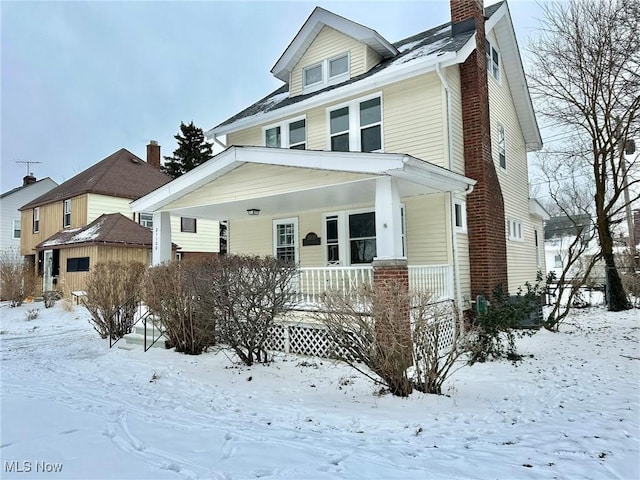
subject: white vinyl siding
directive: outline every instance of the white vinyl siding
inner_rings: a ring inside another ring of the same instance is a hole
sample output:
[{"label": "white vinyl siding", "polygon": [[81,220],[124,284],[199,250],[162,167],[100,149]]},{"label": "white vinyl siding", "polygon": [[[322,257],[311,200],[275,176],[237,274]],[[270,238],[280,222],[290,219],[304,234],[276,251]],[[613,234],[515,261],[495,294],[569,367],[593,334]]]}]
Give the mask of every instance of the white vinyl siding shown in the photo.
[{"label": "white vinyl siding", "polygon": [[181,231],[181,216],[171,216],[171,241],[179,246],[178,252],[204,252],[211,253],[219,251],[219,223],[216,221],[196,218],[196,233],[184,232]]}]

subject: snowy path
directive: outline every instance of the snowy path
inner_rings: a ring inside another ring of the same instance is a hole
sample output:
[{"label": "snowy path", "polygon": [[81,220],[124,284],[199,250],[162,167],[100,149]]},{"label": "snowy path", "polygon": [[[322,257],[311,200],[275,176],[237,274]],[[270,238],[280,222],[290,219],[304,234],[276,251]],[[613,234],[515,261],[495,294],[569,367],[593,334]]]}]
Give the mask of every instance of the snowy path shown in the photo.
[{"label": "snowy path", "polygon": [[[615,316],[599,310],[581,313],[557,335],[544,331],[519,342],[521,352],[534,355],[516,368],[507,363],[491,363],[463,369],[447,384],[450,397],[413,394],[408,400],[374,395],[375,385],[341,365],[323,360],[282,355],[270,366],[237,367],[221,352],[192,357],[155,349],[149,352],[112,349],[92,331],[81,308],[70,314],[57,307],[41,311],[40,318],[27,323],[23,309],[1,308],[0,331],[2,426],[0,446],[4,478],[34,478],[36,462],[63,463],[62,473],[48,474],[52,478],[210,479],[417,478],[595,478],[640,478],[639,437],[640,330],[637,311]],[[31,462],[32,474],[7,472],[6,462]]]}]

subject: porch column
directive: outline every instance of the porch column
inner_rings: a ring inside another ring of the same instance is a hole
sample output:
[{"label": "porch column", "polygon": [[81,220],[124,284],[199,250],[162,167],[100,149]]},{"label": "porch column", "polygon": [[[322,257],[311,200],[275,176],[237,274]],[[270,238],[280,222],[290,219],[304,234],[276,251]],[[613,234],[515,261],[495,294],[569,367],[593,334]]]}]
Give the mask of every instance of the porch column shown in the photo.
[{"label": "porch column", "polygon": [[152,265],[157,265],[164,262],[168,262],[172,260],[171,221],[169,212],[155,212],[153,215],[153,226]]},{"label": "porch column", "polygon": [[[373,272],[373,283],[376,294],[374,299],[375,330],[377,342],[402,365],[406,368],[412,364],[412,345],[409,309],[409,280],[407,259],[403,255],[400,195],[395,180],[388,176],[376,179],[375,213],[376,227],[376,256],[372,262]],[[410,384],[393,386],[404,391],[411,392]]]},{"label": "porch column", "polygon": [[382,260],[389,259],[399,259],[403,258],[402,245],[402,226],[400,198],[396,181],[389,176],[385,176],[376,179],[375,208],[376,234],[376,259]]}]

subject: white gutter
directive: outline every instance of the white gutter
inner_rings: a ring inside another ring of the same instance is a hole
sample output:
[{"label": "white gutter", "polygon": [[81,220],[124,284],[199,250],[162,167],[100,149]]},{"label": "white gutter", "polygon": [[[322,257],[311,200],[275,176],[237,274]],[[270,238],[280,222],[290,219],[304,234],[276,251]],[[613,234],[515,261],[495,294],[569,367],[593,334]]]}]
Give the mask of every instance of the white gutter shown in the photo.
[{"label": "white gutter", "polygon": [[213,134],[212,138],[213,142],[214,142],[220,146],[224,149],[228,148],[227,147],[227,145],[226,145],[219,140],[216,134]]},{"label": "white gutter", "polygon": [[[453,192],[449,192],[450,207],[452,251],[453,257],[454,279],[455,292],[454,294],[460,318],[462,320],[462,301],[460,277],[459,259],[459,255],[457,243],[457,233],[455,221],[455,204]],[[451,97],[448,82],[446,76],[441,69],[441,64],[436,64],[436,70],[445,91],[446,103],[447,131],[448,157],[448,164],[449,170],[453,171],[453,137]],[[470,189],[466,189],[470,193]]]}]

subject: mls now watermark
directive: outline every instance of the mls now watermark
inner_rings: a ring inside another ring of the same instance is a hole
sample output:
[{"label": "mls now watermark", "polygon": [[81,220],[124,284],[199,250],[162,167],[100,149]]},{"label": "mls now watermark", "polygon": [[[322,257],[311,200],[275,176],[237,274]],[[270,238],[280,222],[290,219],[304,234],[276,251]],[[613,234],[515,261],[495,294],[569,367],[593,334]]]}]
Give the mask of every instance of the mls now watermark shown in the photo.
[{"label": "mls now watermark", "polygon": [[55,463],[43,461],[38,461],[34,462],[30,461],[4,461],[4,473],[58,473],[62,471],[63,465],[62,463]]}]

